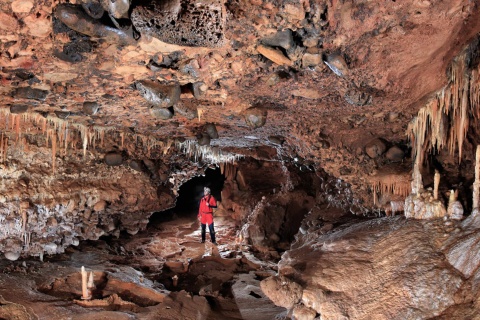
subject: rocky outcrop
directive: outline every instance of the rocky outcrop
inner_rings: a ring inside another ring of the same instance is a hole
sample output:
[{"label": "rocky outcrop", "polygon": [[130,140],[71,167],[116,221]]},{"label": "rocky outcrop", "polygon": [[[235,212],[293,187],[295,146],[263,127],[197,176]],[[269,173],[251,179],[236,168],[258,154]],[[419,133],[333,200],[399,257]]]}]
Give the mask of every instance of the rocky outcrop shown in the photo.
[{"label": "rocky outcrop", "polygon": [[[291,309],[295,305],[301,305],[314,310],[324,319],[365,319],[373,317],[377,318],[400,319],[411,318],[422,319],[440,316],[447,310],[456,306],[473,302],[470,294],[463,296],[458,293],[468,287],[476,292],[480,289],[476,283],[478,268],[478,252],[473,248],[478,239],[472,236],[478,231],[471,223],[464,225],[454,222],[445,224],[441,219],[431,222],[406,220],[402,217],[379,219],[338,228],[323,234],[320,230],[312,226],[303,234],[299,234],[296,242],[291,249],[284,254],[279,264],[279,276],[262,281],[262,290],[278,305],[284,305],[287,300]],[[290,287],[300,287],[295,291],[282,289]],[[272,287],[270,283],[278,283],[278,288]],[[462,271],[462,277],[457,270]],[[302,292],[300,298],[297,292]]]}]

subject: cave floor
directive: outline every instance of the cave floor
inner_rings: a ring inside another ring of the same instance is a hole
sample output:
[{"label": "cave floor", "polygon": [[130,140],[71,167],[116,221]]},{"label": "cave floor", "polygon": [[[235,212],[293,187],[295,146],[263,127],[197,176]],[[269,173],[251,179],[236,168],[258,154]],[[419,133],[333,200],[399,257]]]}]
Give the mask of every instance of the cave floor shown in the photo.
[{"label": "cave floor", "polygon": [[[259,284],[261,280],[275,273],[276,265],[273,261],[263,261],[255,257],[249,246],[242,245],[237,238],[237,225],[227,216],[214,218],[218,246],[213,245],[208,234],[206,243],[201,243],[200,227],[195,215],[173,214],[168,217],[152,218],[147,229],[134,235],[121,235],[118,239],[107,238],[96,241],[83,241],[76,247],[70,247],[63,255],[45,256],[43,262],[36,258],[21,259],[16,261],[0,260],[0,319],[247,319],[265,319],[284,318],[287,310],[276,306],[261,292]],[[93,277],[92,300],[82,300],[81,271],[82,265]]]}]

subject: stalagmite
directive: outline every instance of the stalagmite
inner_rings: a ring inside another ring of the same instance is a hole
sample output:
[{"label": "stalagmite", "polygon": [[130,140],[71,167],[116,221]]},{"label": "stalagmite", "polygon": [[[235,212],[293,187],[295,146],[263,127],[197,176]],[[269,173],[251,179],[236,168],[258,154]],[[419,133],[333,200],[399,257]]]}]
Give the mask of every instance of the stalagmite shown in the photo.
[{"label": "stalagmite", "polygon": [[90,272],[88,279],[87,288],[87,294],[90,300],[91,297],[92,299],[92,293],[95,288],[94,281],[94,277],[93,272]]},{"label": "stalagmite", "polygon": [[479,200],[480,180],[480,145],[478,145],[476,151],[475,173],[475,178],[473,186],[473,201],[472,206],[474,210],[478,208],[479,204]]},{"label": "stalagmite", "polygon": [[448,208],[447,209],[447,216],[451,219],[457,220],[461,220],[463,217],[463,207],[459,201],[457,201],[458,191],[451,190],[450,192]]},{"label": "stalagmite", "polygon": [[433,193],[435,201],[436,200],[438,200],[438,191],[440,180],[440,175],[438,171],[436,170],[435,169],[434,182],[434,193]]},{"label": "stalagmite", "polygon": [[82,295],[81,299],[88,300],[92,297],[88,295],[88,285],[87,280],[88,274],[84,266],[81,267],[82,285]]}]

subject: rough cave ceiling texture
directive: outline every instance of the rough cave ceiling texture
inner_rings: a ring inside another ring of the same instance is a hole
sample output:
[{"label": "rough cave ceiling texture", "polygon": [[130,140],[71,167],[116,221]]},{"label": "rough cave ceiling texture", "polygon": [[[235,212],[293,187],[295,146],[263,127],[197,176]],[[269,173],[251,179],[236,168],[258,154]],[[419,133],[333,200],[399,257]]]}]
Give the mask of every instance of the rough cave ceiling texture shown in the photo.
[{"label": "rough cave ceiling texture", "polygon": [[[395,186],[394,196],[403,196],[408,191],[411,173],[410,143],[407,138],[407,126],[423,106],[447,88],[460,92],[460,100],[478,89],[475,81],[458,81],[457,70],[475,80],[478,72],[478,33],[480,29],[480,11],[476,2],[466,0],[442,1],[260,1],[206,1],[8,0],[0,3],[1,185],[2,216],[6,222],[0,249],[18,256],[24,244],[32,245],[23,251],[33,255],[59,252],[66,246],[81,239],[94,239],[122,228],[133,234],[145,226],[151,213],[173,207],[178,187],[189,178],[202,173],[206,166],[247,157],[263,160],[293,161],[301,170],[323,170],[350,185],[358,205],[352,212],[364,213],[380,201],[370,191]],[[475,115],[466,116],[473,121],[461,130],[453,116],[441,118],[447,128],[457,128],[440,143],[433,138],[416,148],[437,150],[446,174],[459,172],[454,153],[463,148],[463,169],[470,169],[477,124]],[[426,119],[408,127],[416,143],[425,132]],[[456,100],[442,109],[445,114],[457,107]],[[473,109],[478,103],[472,99],[469,105]]]}]

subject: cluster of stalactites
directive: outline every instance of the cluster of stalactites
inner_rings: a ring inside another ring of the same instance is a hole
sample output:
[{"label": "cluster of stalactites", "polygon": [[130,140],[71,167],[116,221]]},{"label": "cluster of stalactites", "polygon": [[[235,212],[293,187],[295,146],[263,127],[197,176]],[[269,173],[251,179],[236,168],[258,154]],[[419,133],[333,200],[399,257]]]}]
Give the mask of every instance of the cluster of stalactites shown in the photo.
[{"label": "cluster of stalactites", "polygon": [[374,205],[377,205],[378,201],[378,194],[382,195],[387,193],[397,195],[403,197],[409,196],[410,190],[410,180],[402,176],[400,176],[393,174],[391,174],[386,176],[382,177],[375,181],[371,185],[374,197]]},{"label": "cluster of stalactites", "polygon": [[213,147],[209,146],[201,146],[194,140],[186,140],[182,142],[177,142],[177,148],[183,152],[184,154],[193,159],[194,162],[203,161],[215,164],[224,163],[233,163],[242,158],[243,156],[238,154],[228,153],[224,152],[218,148]]},{"label": "cluster of stalactites", "polygon": [[150,136],[121,132],[112,127],[87,126],[51,116],[45,117],[38,113],[30,112],[19,114],[12,114],[8,108],[0,108],[0,163],[6,160],[10,141],[10,147],[29,149],[25,138],[25,134],[37,133],[41,132],[46,138],[46,146],[52,149],[52,171],[55,172],[55,161],[57,154],[66,155],[68,150],[75,149],[78,144],[82,145],[84,158],[88,150],[95,149],[97,145],[104,146],[104,140],[106,134],[123,148],[125,143],[132,143],[136,146],[142,144],[145,155],[150,156],[154,150],[165,155],[174,148],[197,161],[201,159],[206,162],[215,163],[231,163],[241,158],[241,155],[225,153],[218,149],[207,146],[199,146],[195,140],[187,140],[183,142],[177,142],[173,139],[167,139],[166,141],[158,140]]},{"label": "cluster of stalactites", "polygon": [[466,51],[454,60],[451,66],[451,76],[449,84],[444,88],[424,107],[419,111],[417,116],[409,124],[407,130],[407,134],[412,143],[412,155],[418,163],[422,163],[426,153],[436,150],[438,151],[446,147],[451,155],[458,149],[459,162],[462,156],[463,145],[469,126],[469,118],[480,119],[480,83],[478,65],[474,70],[467,67],[467,54]]}]

